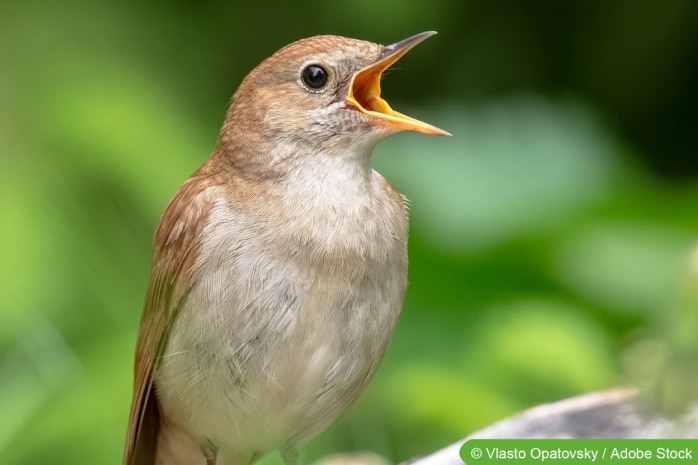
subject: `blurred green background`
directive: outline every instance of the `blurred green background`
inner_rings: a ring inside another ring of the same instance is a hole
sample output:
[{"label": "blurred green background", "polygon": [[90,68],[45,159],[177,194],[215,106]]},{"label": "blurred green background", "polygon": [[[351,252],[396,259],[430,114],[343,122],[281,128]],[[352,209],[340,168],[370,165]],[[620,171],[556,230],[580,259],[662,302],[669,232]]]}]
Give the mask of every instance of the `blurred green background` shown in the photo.
[{"label": "blurred green background", "polygon": [[[441,32],[406,56],[384,82],[384,94],[393,107],[454,133],[449,139],[403,134],[388,139],[375,150],[374,165],[411,201],[410,284],[402,316],[384,363],[367,392],[345,416],[304,450],[302,464],[335,451],[372,450],[398,462],[431,451],[530,406],[625,383],[653,388],[662,403],[672,403],[688,384],[681,381],[696,363],[698,256],[689,253],[698,235],[698,3],[693,1],[638,2],[630,0],[548,1],[429,0],[385,1],[236,2],[35,0],[0,3],[0,451],[2,464],[120,463],[131,394],[133,349],[149,270],[151,239],[158,217],[172,193],[212,150],[230,97],[245,74],[279,47],[302,37],[329,32],[388,44],[427,29]],[[280,463],[277,453],[263,463]]]}]

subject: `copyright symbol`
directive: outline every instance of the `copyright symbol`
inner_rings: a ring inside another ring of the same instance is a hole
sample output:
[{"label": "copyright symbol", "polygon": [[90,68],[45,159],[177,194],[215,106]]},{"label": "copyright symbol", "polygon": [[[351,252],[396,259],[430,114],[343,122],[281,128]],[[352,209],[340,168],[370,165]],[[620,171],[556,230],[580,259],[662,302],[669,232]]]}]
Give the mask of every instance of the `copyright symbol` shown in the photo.
[{"label": "copyright symbol", "polygon": [[473,448],[470,453],[471,457],[474,459],[478,459],[482,457],[482,450],[479,448]]}]

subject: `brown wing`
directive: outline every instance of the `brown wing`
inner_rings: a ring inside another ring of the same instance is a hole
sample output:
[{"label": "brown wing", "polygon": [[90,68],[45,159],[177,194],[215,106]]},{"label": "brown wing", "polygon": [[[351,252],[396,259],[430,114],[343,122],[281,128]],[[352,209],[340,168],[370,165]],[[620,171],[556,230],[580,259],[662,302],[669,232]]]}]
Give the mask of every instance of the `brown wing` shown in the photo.
[{"label": "brown wing", "polygon": [[168,205],[161,219],[155,235],[151,276],[142,316],[136,349],[133,399],[130,414],[124,456],[124,465],[154,465],[155,447],[160,420],[160,416],[153,383],[153,370],[167,340],[168,332],[179,308],[191,286],[191,270],[197,256],[198,240],[215,200],[213,182],[210,177],[194,174],[178,191]]}]

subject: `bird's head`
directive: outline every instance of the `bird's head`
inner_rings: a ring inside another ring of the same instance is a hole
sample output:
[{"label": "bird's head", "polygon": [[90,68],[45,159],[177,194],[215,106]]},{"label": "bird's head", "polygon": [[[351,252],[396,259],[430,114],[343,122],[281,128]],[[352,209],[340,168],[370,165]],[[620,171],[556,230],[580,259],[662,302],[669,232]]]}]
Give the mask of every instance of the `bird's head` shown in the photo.
[{"label": "bird's head", "polygon": [[413,131],[435,135],[449,135],[447,132],[393,110],[381,96],[380,82],[382,73],[413,47],[435,33],[425,32],[388,46],[336,36],[317,36],[295,42],[283,48],[262,62],[244,79],[234,97],[221,133],[221,144],[240,150],[250,146],[261,147],[276,158],[283,158],[285,152],[336,152],[348,147],[355,147],[354,151],[369,153],[377,142],[388,135],[402,131]]}]

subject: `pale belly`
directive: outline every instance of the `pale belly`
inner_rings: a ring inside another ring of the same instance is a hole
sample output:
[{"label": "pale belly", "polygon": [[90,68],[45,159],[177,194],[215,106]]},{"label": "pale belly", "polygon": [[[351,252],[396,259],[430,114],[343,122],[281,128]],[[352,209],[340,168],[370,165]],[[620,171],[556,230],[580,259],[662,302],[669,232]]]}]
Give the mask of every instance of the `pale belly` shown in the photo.
[{"label": "pale belly", "polygon": [[[349,263],[301,266],[297,262],[255,258],[253,263],[245,263],[241,257],[222,257],[200,271],[207,279],[196,284],[179,312],[170,332],[168,343],[154,376],[162,413],[190,433],[201,446],[211,444],[224,455],[242,455],[263,453],[286,444],[299,447],[323,430],[356,399],[374,373],[385,351],[401,306],[406,283],[404,257],[386,257],[385,261],[358,259]],[[254,271],[244,274],[235,272],[241,268]]]}]

